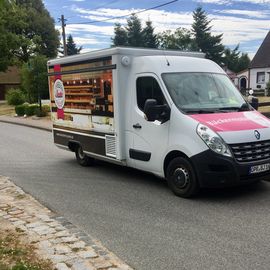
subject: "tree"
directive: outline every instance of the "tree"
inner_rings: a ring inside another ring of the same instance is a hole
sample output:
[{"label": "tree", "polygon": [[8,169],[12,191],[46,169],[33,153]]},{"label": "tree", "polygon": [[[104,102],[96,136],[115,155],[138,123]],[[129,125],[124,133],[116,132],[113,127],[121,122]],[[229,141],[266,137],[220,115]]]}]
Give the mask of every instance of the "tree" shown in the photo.
[{"label": "tree", "polygon": [[72,35],[69,35],[67,39],[67,55],[74,55],[79,54],[82,49],[82,46],[78,47],[77,46],[74,41]]},{"label": "tree", "polygon": [[14,56],[21,61],[27,62],[31,56],[41,54],[51,58],[52,57],[56,57],[57,53],[57,49],[59,45],[59,33],[54,27],[54,20],[50,16],[48,12],[45,8],[42,0],[15,0],[9,5],[9,9],[7,15],[8,20],[11,20],[12,24],[8,25],[8,31],[16,36],[16,44],[15,48],[11,48],[11,51]]},{"label": "tree", "polygon": [[246,53],[242,53],[240,57],[239,54],[240,56],[239,45],[237,45],[233,50],[229,48],[226,48],[224,51],[223,62],[225,66],[236,73],[245,69],[248,68],[249,64],[250,64],[250,60],[247,54]]},{"label": "tree", "polygon": [[158,41],[157,37],[154,33],[154,29],[150,20],[148,20],[145,27],[142,31],[143,39],[143,47],[152,48],[157,48],[158,46]]},{"label": "tree", "polygon": [[20,46],[20,39],[14,30],[18,27],[24,27],[25,23],[19,18],[22,16],[22,11],[18,9],[16,5],[12,2],[7,0],[2,0],[0,3],[0,38],[0,71],[6,71],[8,66],[13,64],[15,60],[13,52],[16,49]]},{"label": "tree", "polygon": [[211,30],[212,26],[210,25],[211,21],[212,20],[208,20],[206,12],[201,8],[203,7],[197,7],[193,13],[193,19],[194,21],[192,25],[192,30],[196,44],[199,49],[206,54],[206,58],[210,59],[214,61],[219,64],[222,64],[222,59],[223,61],[222,54],[223,56],[224,47],[221,43],[223,34],[218,35],[214,36],[211,34]]},{"label": "tree", "polygon": [[47,71],[47,66],[46,64],[48,59],[44,56],[40,55],[31,58],[28,62],[23,64],[21,72],[21,76],[22,84],[23,91],[29,103],[33,103],[38,102],[39,98],[43,99],[47,99],[49,96],[48,82]]},{"label": "tree", "polygon": [[140,47],[144,46],[143,42],[144,38],[142,28],[141,21],[136,15],[132,15],[127,21],[126,32],[127,30],[127,36],[128,46],[139,47]]},{"label": "tree", "polygon": [[128,41],[127,40],[127,32],[122,26],[120,23],[116,23],[114,27],[114,37],[112,39],[113,45],[111,46],[127,46]]},{"label": "tree", "polygon": [[251,62],[249,57],[247,53],[242,53],[238,61],[237,69],[236,72],[239,72],[248,68],[250,64],[250,62]]},{"label": "tree", "polygon": [[226,67],[231,70],[235,72],[237,71],[235,71],[237,68],[239,57],[240,52],[238,51],[239,45],[238,45],[232,50],[229,48],[225,48],[224,51],[223,62]]},{"label": "tree", "polygon": [[167,30],[165,31],[159,35],[159,39],[160,47],[166,49],[175,49],[187,51],[192,51],[197,50],[197,48],[193,38],[192,37],[192,32],[187,29],[183,28],[179,28],[174,32],[170,31],[172,30]]}]

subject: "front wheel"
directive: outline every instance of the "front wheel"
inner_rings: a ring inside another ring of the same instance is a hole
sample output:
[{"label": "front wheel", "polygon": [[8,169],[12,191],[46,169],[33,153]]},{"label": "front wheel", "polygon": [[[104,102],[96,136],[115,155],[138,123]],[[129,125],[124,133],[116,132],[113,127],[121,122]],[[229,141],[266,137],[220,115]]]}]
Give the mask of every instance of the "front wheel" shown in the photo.
[{"label": "front wheel", "polygon": [[86,155],[83,151],[82,147],[80,146],[79,145],[76,149],[75,153],[77,161],[81,166],[90,166],[94,164],[94,159]]},{"label": "front wheel", "polygon": [[199,186],[196,177],[196,175],[190,162],[185,158],[181,157],[177,157],[172,160],[169,164],[167,168],[167,172],[166,176],[168,184],[168,185],[175,195],[186,198],[190,197],[196,194],[199,190]]}]

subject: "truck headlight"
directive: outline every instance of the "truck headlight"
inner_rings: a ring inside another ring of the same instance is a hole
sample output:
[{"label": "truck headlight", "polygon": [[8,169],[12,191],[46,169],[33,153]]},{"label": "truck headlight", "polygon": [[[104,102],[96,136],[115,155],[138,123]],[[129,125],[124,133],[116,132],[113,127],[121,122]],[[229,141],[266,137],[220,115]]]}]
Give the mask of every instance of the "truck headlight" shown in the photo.
[{"label": "truck headlight", "polygon": [[224,156],[232,157],[232,155],[230,150],[226,144],[220,136],[208,127],[204,125],[200,124],[198,124],[197,129],[197,133],[210,149],[215,152]]}]

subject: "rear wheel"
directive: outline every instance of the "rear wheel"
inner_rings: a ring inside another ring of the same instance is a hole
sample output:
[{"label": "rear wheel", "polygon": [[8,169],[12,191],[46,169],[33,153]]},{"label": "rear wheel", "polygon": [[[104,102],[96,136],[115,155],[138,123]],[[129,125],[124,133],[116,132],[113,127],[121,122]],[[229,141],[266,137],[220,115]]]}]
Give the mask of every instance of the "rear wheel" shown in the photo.
[{"label": "rear wheel", "polygon": [[196,175],[190,162],[185,158],[181,157],[177,157],[172,160],[169,164],[167,168],[167,175],[166,173],[168,185],[175,195],[186,198],[190,197],[196,194],[199,190],[199,186],[196,177]]},{"label": "rear wheel", "polygon": [[76,158],[78,163],[82,166],[90,166],[94,164],[94,159],[86,155],[83,151],[82,147],[80,146],[78,146],[75,151]]}]

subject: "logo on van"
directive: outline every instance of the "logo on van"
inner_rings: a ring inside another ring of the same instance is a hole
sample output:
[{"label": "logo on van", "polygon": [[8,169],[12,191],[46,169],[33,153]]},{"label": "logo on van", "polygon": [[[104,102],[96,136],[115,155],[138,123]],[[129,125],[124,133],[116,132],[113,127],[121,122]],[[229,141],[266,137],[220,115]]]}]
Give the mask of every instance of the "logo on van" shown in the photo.
[{"label": "logo on van", "polygon": [[256,130],[255,129],[254,134],[256,139],[259,140],[260,138],[260,133]]},{"label": "logo on van", "polygon": [[65,102],[65,91],[63,83],[60,79],[57,79],[54,84],[54,97],[55,103],[58,109],[63,109]]}]

